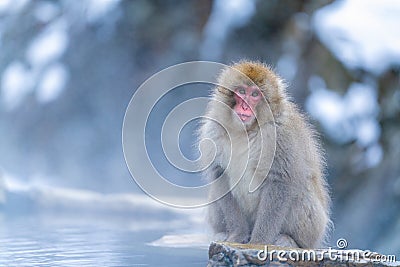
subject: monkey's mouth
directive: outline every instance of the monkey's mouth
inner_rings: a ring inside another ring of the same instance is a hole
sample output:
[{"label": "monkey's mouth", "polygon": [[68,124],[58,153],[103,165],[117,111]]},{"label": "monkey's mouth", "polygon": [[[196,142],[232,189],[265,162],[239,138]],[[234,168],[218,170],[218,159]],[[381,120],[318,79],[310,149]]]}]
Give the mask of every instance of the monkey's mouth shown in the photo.
[{"label": "monkey's mouth", "polygon": [[237,113],[237,114],[242,121],[246,121],[250,120],[251,116],[251,115],[241,113]]}]

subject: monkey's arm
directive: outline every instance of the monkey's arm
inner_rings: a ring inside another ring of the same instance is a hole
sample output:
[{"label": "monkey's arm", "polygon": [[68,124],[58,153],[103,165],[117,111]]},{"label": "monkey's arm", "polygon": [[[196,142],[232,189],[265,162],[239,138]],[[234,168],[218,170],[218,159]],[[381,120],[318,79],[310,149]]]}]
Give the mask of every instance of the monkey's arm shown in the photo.
[{"label": "monkey's arm", "polygon": [[227,237],[227,241],[234,242],[243,243],[247,243],[250,239],[250,234],[251,234],[249,225],[246,219],[246,215],[243,214],[231,192],[230,192],[223,197],[220,201],[221,206],[225,208],[222,210],[224,217],[226,227],[228,236]]},{"label": "monkey's arm", "polygon": [[220,179],[225,183],[215,185],[211,187],[210,196],[213,199],[220,197],[216,202],[211,204],[209,208],[209,219],[215,231],[217,232],[224,231],[227,235],[227,241],[242,243],[246,243],[249,241],[251,232],[246,216],[242,212],[236,200],[233,196],[231,192],[226,193],[225,191],[229,188],[229,183],[228,185],[229,178],[223,171],[221,167],[218,166],[212,169],[214,170],[213,177]]},{"label": "monkey's arm", "polygon": [[[265,184],[259,189],[261,190],[260,201],[258,208],[255,224],[251,236],[250,242],[255,243],[272,244],[278,238],[279,234],[283,234],[285,233],[280,233],[285,219],[289,211],[292,202],[290,186],[286,182],[279,180],[273,180],[269,183]],[[270,177],[266,178],[270,180]]]}]

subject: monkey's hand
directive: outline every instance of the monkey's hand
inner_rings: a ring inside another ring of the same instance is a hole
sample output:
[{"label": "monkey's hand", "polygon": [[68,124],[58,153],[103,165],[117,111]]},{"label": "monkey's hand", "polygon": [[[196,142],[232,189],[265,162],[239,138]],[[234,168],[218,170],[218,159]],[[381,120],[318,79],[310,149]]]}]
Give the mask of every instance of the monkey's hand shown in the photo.
[{"label": "monkey's hand", "polygon": [[248,243],[250,239],[250,234],[245,231],[244,232],[243,229],[240,231],[239,231],[229,234],[226,241],[230,242],[243,243],[241,244]]}]

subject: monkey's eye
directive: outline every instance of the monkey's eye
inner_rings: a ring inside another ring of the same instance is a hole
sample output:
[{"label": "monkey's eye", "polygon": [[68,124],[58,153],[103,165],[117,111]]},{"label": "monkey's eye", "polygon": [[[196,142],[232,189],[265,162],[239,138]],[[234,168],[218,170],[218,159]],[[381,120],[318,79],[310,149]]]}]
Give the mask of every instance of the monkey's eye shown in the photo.
[{"label": "monkey's eye", "polygon": [[252,93],[252,97],[258,97],[259,96],[259,92],[258,91],[255,91]]},{"label": "monkey's eye", "polygon": [[240,88],[239,87],[238,92],[243,95],[247,93],[246,92],[244,88]]}]

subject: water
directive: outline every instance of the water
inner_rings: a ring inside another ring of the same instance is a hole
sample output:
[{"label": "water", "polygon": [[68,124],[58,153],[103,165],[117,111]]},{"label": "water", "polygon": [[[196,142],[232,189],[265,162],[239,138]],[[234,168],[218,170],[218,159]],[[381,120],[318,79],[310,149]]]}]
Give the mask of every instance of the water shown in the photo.
[{"label": "water", "polygon": [[199,209],[186,210],[173,208],[159,203],[144,194],[103,194],[86,190],[56,187],[40,184],[29,184],[7,179],[3,201],[0,201],[0,266],[146,266],[206,266],[208,258],[207,247],[209,241],[203,239],[200,243],[194,238],[182,238],[186,235],[202,233],[204,227],[203,212]]},{"label": "water", "polygon": [[91,220],[76,221],[69,219],[61,219],[57,216],[38,216],[34,215],[0,220],[0,266],[207,266],[207,250],[196,248],[178,248],[156,247],[147,244],[159,238],[165,233],[155,230],[137,231],[121,225],[107,222],[107,217],[102,220],[98,218]]}]

